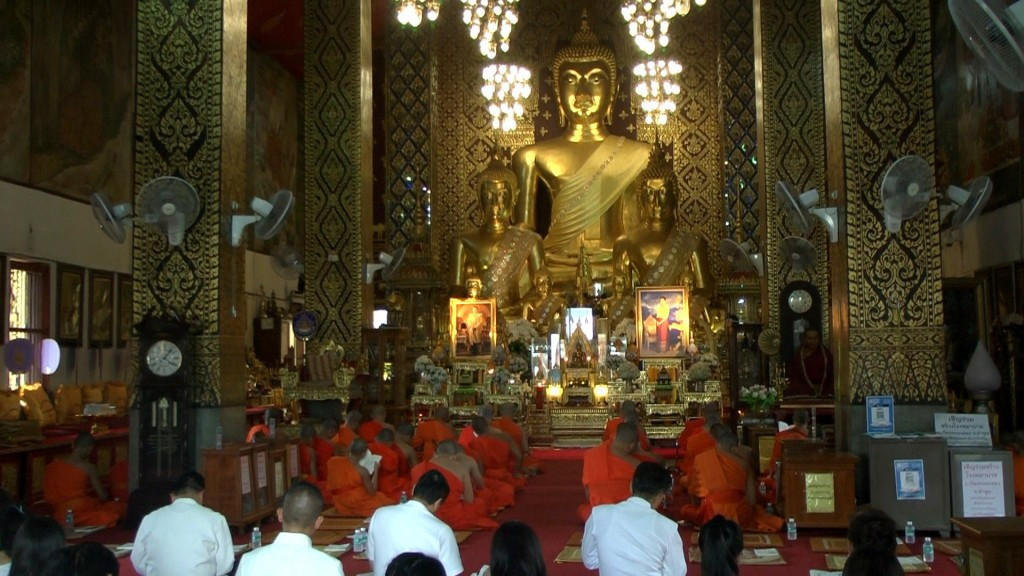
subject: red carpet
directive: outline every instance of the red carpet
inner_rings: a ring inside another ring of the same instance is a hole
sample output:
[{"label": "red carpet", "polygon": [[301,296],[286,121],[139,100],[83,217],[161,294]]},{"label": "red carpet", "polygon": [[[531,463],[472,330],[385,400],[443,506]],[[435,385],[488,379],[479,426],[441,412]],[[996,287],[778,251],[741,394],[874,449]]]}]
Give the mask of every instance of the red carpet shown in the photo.
[{"label": "red carpet", "polygon": [[[576,509],[584,500],[580,479],[582,471],[581,449],[535,450],[533,454],[545,460],[544,473],[530,480],[529,484],[518,494],[516,506],[501,512],[497,521],[520,520],[532,526],[541,540],[548,571],[551,576],[574,576],[597,573],[585,569],[581,563],[555,564],[554,560],[573,533],[583,529],[576,516]],[[806,530],[800,531],[800,538],[795,542],[787,542],[780,552],[788,564],[780,566],[741,566],[743,576],[804,576],[812,569],[826,569],[824,554],[812,553],[809,541],[811,537],[822,536],[841,537],[845,531]],[[492,532],[478,532],[471,535],[460,547],[466,576],[476,572],[482,564],[488,563],[490,543]],[[930,574],[934,576],[953,576],[959,573],[948,556],[936,552],[936,559]],[[369,562],[354,559],[350,552],[341,557],[346,576],[353,576],[370,571]],[[129,541],[131,535],[121,531],[110,530],[97,534],[97,540],[108,543]],[[121,574],[127,576],[135,575],[128,557],[121,560]],[[689,547],[692,530],[687,526],[680,530],[685,547]],[[700,564],[688,563],[688,575],[701,575]],[[912,552],[919,555],[924,535],[918,534],[918,544],[911,545]]]}]

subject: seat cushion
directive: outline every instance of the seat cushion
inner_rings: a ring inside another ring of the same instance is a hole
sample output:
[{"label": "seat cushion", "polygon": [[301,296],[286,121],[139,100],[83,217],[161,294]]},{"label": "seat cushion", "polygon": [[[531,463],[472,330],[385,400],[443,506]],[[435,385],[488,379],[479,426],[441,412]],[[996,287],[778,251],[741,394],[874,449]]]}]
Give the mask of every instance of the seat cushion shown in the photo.
[{"label": "seat cushion", "polygon": [[40,382],[32,385],[25,385],[21,387],[21,399],[25,401],[27,405],[25,409],[28,419],[38,421],[41,427],[56,425],[56,412],[52,403],[46,391]]},{"label": "seat cushion", "polygon": [[95,382],[82,386],[82,400],[83,404],[104,403],[104,382]]},{"label": "seat cushion", "polygon": [[105,398],[106,402],[113,405],[118,413],[122,414],[127,411],[128,401],[128,393],[126,384],[123,382],[117,382],[111,381],[106,383]]},{"label": "seat cushion", "polygon": [[20,420],[21,416],[20,394],[16,391],[6,390],[0,391],[0,420],[8,420],[6,421]]},{"label": "seat cushion", "polygon": [[56,413],[58,422],[62,424],[74,421],[78,416],[82,414],[83,403],[82,394],[82,387],[73,385],[61,385],[58,390],[55,396]]}]

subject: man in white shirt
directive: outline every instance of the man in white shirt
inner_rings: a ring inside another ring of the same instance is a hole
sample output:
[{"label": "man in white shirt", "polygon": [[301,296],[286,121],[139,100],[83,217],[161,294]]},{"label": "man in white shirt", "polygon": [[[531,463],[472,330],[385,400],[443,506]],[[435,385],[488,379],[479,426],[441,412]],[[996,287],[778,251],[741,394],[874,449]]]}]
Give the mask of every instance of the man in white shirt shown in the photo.
[{"label": "man in white shirt", "polygon": [[450,489],[443,475],[436,470],[430,470],[423,475],[413,489],[412,499],[403,504],[379,508],[371,518],[368,532],[367,557],[372,564],[374,576],[384,576],[390,562],[399,555],[406,552],[419,552],[439,560],[444,567],[446,576],[457,576],[464,571],[454,533],[448,525],[436,517],[434,513],[448,496]]},{"label": "man in white shirt", "polygon": [[311,574],[327,576],[344,576],[340,561],[312,547],[312,536],[323,521],[322,511],[324,506],[322,495],[316,487],[303,481],[292,486],[285,494],[282,507],[277,511],[282,530],[271,544],[245,554],[241,559],[236,576],[279,576],[283,574]]},{"label": "man in white shirt", "polygon": [[234,563],[234,555],[232,537],[224,516],[202,505],[205,481],[202,475],[194,471],[182,474],[171,491],[171,504],[152,512],[143,519],[135,538],[131,558],[135,570],[142,576],[177,576],[185,574],[196,576],[221,576],[230,572]]},{"label": "man in white shirt", "polygon": [[600,576],[681,576],[686,574],[686,564],[677,523],[656,512],[671,490],[671,475],[666,469],[651,462],[642,462],[636,467],[632,481],[632,497],[617,504],[596,506],[586,523],[582,543],[583,562],[587,569],[599,569]]}]

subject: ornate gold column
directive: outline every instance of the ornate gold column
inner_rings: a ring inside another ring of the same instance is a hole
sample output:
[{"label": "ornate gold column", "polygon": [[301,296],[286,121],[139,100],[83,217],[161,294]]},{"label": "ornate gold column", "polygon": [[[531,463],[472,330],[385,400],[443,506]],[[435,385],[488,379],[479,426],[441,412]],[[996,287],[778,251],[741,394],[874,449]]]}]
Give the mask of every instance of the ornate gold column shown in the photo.
[{"label": "ornate gold column", "polygon": [[198,0],[190,3],[141,0],[137,8],[137,48],[135,176],[136,196],[144,184],[157,176],[174,175],[191,182],[203,201],[200,216],[179,247],[169,246],[167,239],[140,225],[133,229],[134,318],[137,323],[148,312],[177,314],[202,330],[196,340],[195,377],[195,401],[199,407],[245,407],[244,336],[244,248],[232,248],[222,237],[222,216],[229,214],[232,200],[244,200],[246,155],[246,4],[244,0]]},{"label": "ornate gold column", "polygon": [[305,307],[316,314],[319,322],[318,335],[312,344],[314,348],[329,341],[342,344],[350,351],[359,351],[362,326],[367,325],[371,313],[370,290],[364,290],[363,277],[364,254],[372,244],[372,216],[369,199],[372,191],[371,60],[370,0],[324,0],[304,2],[304,129],[306,210],[305,215],[306,237],[304,252],[306,282]]},{"label": "ornate gold column", "polygon": [[[872,0],[839,0],[837,13],[838,47],[839,110],[841,115],[841,145],[845,166],[843,188],[846,192],[847,260],[849,299],[849,387],[845,398],[856,408],[868,394],[891,394],[901,404],[945,404],[945,383],[940,253],[937,210],[934,205],[914,220],[905,222],[897,235],[885,230],[879,190],[880,179],[892,161],[906,154],[916,154],[934,163],[935,138],[929,2],[925,0],[894,0],[881,5]],[[929,410],[903,410],[898,422],[922,430],[931,426]],[[850,423],[854,430],[863,425],[854,415]],[[839,149],[832,141],[831,130],[829,151]]]}]

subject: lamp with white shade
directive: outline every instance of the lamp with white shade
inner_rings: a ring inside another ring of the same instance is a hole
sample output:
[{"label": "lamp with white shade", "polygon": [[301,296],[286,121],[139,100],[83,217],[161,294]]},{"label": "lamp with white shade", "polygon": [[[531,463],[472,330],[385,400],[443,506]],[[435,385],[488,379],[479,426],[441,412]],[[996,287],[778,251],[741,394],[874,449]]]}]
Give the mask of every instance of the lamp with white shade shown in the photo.
[{"label": "lamp with white shade", "polygon": [[1001,385],[1001,376],[996,365],[987,350],[983,342],[979,341],[968,365],[964,377],[965,388],[972,394],[974,402],[974,412],[984,414],[989,412],[988,403]]}]

